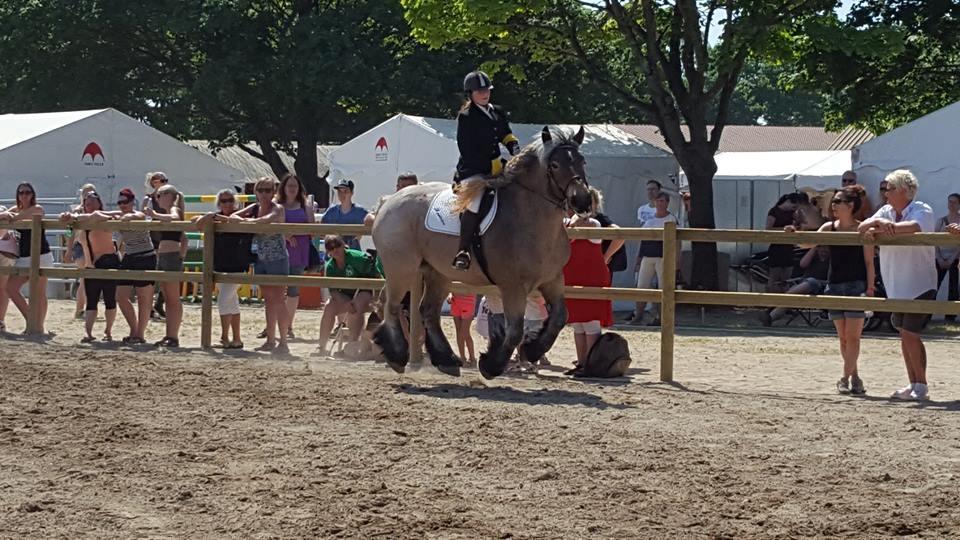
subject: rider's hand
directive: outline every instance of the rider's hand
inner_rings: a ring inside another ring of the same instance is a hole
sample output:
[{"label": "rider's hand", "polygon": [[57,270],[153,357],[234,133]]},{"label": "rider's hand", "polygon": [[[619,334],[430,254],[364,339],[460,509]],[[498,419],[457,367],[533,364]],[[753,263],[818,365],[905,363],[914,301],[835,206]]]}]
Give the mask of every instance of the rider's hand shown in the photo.
[{"label": "rider's hand", "polygon": [[784,228],[784,232],[791,233],[796,232],[797,228],[793,225],[786,225]]}]

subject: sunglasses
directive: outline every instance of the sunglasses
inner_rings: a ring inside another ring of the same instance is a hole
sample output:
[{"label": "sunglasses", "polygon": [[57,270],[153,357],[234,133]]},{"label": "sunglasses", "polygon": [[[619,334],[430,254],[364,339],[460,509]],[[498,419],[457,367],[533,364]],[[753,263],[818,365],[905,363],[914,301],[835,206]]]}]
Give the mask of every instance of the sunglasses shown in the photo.
[{"label": "sunglasses", "polygon": [[257,194],[258,193],[265,194],[273,193],[275,189],[271,188],[260,188],[256,189]]},{"label": "sunglasses", "polygon": [[26,190],[22,190],[17,192],[17,195],[32,195],[33,193],[33,191]]},{"label": "sunglasses", "polygon": [[850,201],[843,199],[832,199],[830,203],[835,205],[840,204],[846,204],[850,202]]},{"label": "sunglasses", "polygon": [[133,203],[135,201],[132,199],[119,199],[121,200],[117,200],[117,204],[120,205],[124,205]]},{"label": "sunglasses", "polygon": [[892,187],[881,187],[880,190],[882,192],[889,192],[896,191],[896,188]]},{"label": "sunglasses", "polygon": [[218,202],[220,204],[233,204],[235,203],[235,199],[231,199],[219,199]]}]

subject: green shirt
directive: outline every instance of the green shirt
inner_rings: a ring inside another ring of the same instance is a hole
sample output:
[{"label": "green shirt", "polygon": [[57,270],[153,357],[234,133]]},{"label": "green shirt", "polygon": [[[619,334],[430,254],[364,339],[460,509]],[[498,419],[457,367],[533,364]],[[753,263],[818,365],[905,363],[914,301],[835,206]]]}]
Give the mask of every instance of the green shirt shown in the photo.
[{"label": "green shirt", "polygon": [[[376,267],[374,259],[367,254],[361,251],[349,249],[345,249],[344,268],[337,267],[336,260],[331,257],[326,261],[325,268],[325,276],[330,277],[365,278],[379,278],[381,276]],[[343,289],[334,289],[344,292],[350,292],[349,290]]]}]

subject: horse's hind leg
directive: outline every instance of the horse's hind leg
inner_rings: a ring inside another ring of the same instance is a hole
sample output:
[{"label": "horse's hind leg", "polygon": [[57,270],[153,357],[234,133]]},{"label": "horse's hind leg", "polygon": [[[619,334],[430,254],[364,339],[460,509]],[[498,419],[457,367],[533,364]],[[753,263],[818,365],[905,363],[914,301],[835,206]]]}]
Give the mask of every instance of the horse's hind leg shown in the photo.
[{"label": "horse's hind leg", "polygon": [[543,296],[548,308],[548,316],[539,332],[527,337],[520,347],[520,358],[535,364],[551,348],[565,324],[567,319],[567,310],[563,298],[564,284],[562,276],[541,286],[539,290]]},{"label": "horse's hind leg", "polygon": [[491,338],[488,350],[480,355],[478,367],[482,376],[488,380],[500,375],[505,371],[512,354],[523,337],[523,324],[526,301],[526,291],[519,287],[507,291],[501,286],[501,296],[503,303],[506,329],[502,337],[491,332]]},{"label": "horse's hind leg", "polygon": [[381,349],[388,365],[399,374],[404,372],[409,359],[408,343],[404,335],[400,322],[403,298],[407,291],[398,281],[388,280],[386,291],[386,304],[384,308],[384,319],[374,333],[373,340]]},{"label": "horse's hind leg", "polygon": [[461,363],[459,358],[455,355],[448,340],[442,330],[440,322],[441,308],[449,292],[449,281],[431,268],[423,264],[422,271],[424,278],[424,295],[420,305],[420,311],[426,333],[426,347],[432,364],[439,370],[448,375],[459,376]]}]

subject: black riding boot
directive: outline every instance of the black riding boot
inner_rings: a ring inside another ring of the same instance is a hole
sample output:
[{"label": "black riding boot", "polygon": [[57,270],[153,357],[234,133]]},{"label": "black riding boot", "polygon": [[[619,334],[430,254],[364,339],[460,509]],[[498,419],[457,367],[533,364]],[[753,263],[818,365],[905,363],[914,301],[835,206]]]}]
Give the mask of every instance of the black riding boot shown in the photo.
[{"label": "black riding boot", "polygon": [[469,270],[471,263],[470,245],[480,225],[480,216],[476,213],[467,210],[460,214],[460,239],[458,252],[453,262],[452,266],[459,270]]}]

